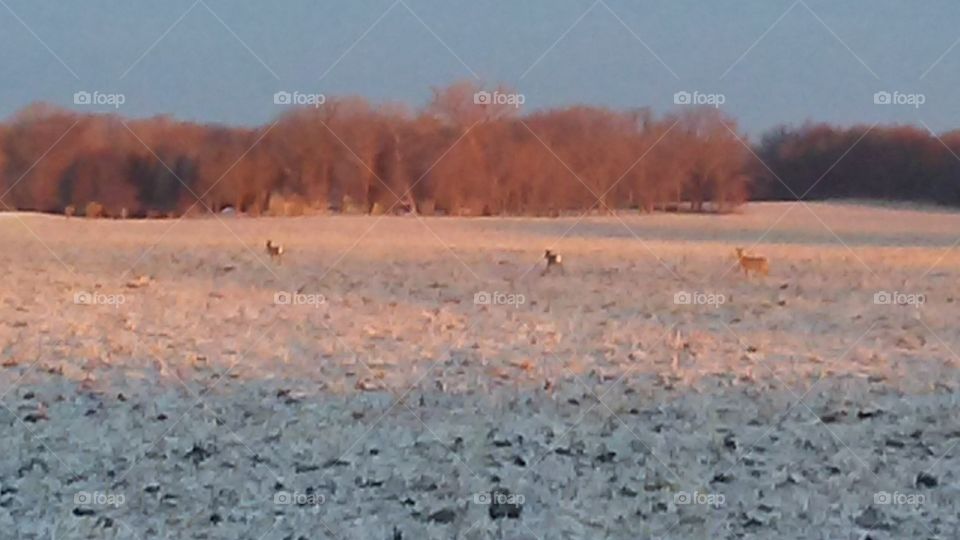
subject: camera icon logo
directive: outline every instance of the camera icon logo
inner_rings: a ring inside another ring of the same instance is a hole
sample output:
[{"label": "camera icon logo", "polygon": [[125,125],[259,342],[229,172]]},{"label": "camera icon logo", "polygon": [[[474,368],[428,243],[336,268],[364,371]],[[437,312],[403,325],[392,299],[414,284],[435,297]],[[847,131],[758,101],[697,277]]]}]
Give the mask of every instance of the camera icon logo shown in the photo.
[{"label": "camera icon logo", "polygon": [[892,296],[889,292],[885,291],[880,291],[874,294],[874,303],[878,305],[888,305],[892,303]]},{"label": "camera icon logo", "polygon": [[92,102],[92,93],[85,91],[80,91],[73,94],[74,104],[79,105],[90,105]]},{"label": "camera icon logo", "polygon": [[492,302],[492,295],[486,291],[483,291],[475,293],[474,298],[474,303],[477,305],[490,305]]},{"label": "camera icon logo", "polygon": [[76,292],[74,295],[74,303],[78,305],[89,305],[93,304],[93,296],[88,292],[83,291],[81,292]]},{"label": "camera icon logo", "polygon": [[290,292],[284,291],[280,291],[275,293],[274,298],[274,303],[278,305],[291,305],[292,301],[292,296]]},{"label": "camera icon logo", "polygon": [[280,491],[274,494],[274,504],[281,505],[290,505],[292,502],[292,498],[290,492]]},{"label": "camera icon logo", "polygon": [[878,505],[887,505],[891,503],[892,498],[889,492],[882,491],[874,494],[874,503]]},{"label": "camera icon logo", "polygon": [[284,91],[279,91],[274,94],[274,103],[277,105],[288,105],[292,104],[293,98],[292,93]]},{"label": "camera icon logo", "polygon": [[74,497],[74,504],[79,505],[87,505],[91,504],[92,500],[91,494],[87,492],[81,491],[76,493]]},{"label": "camera icon logo", "polygon": [[490,105],[492,102],[492,93],[485,91],[479,91],[474,94],[474,103],[477,105]]},{"label": "camera icon logo", "polygon": [[679,91],[674,94],[674,103],[678,105],[691,105],[693,97],[691,93],[686,91]]},{"label": "camera icon logo", "polygon": [[690,493],[683,491],[681,491],[675,494],[674,499],[675,504],[680,505],[686,505],[691,504],[692,500]]},{"label": "camera icon logo", "polygon": [[878,105],[888,105],[892,103],[892,93],[885,91],[879,91],[874,94],[874,103]]},{"label": "camera icon logo", "polygon": [[680,291],[674,294],[674,303],[678,305],[690,305],[692,302],[692,295],[688,292],[684,291]]}]

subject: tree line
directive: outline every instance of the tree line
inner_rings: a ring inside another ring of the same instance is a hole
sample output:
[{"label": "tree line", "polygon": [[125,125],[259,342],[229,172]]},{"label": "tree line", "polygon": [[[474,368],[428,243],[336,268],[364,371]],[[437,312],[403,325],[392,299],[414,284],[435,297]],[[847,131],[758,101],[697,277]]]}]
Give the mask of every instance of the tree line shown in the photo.
[{"label": "tree line", "polygon": [[796,128],[781,127],[768,132],[755,147],[757,158],[753,163],[754,198],[781,200],[820,200],[834,198],[856,198],[926,202],[955,206],[960,204],[960,130],[939,135],[911,126],[861,126],[843,127],[810,123]]},{"label": "tree line", "polygon": [[166,116],[130,120],[117,115],[83,114],[45,104],[31,105],[0,124],[0,209],[117,217],[151,217],[195,215],[229,209],[252,215],[296,215],[320,212],[554,216],[566,213],[663,210],[730,211],[750,198],[772,200],[858,198],[925,201],[960,206],[960,130],[939,136],[911,126],[837,126],[818,124],[774,128],[751,147],[732,119],[714,107],[690,107],[660,117],[645,108],[622,111],[581,105],[522,114],[515,100],[477,100],[481,87],[466,82],[432,90],[432,99],[420,111],[395,103],[374,104],[357,97],[330,99],[321,104],[287,110],[273,122],[254,128],[182,122]]},{"label": "tree line", "polygon": [[750,154],[736,123],[715,108],[692,108],[658,117],[648,109],[617,111],[598,107],[578,106],[521,114],[516,100],[478,100],[479,85],[460,83],[433,90],[430,102],[419,111],[394,103],[374,104],[358,97],[331,98],[320,104],[287,110],[273,122],[254,128],[182,122],[166,116],[130,120],[117,115],[83,114],[44,104],[31,105],[0,124],[0,209],[122,217],[180,216],[232,210],[253,215],[296,215],[315,212],[397,213],[402,212],[448,215],[559,215],[569,212],[690,208],[694,211],[727,211],[747,200]]}]

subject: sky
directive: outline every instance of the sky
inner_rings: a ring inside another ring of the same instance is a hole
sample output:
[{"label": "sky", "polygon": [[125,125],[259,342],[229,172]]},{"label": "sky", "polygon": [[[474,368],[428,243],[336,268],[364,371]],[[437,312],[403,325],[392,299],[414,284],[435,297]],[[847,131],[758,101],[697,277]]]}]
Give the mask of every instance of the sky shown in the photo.
[{"label": "sky", "polygon": [[[902,0],[507,0],[349,0],[337,1],[283,0],[127,0],[70,2],[0,0],[0,117],[5,118],[33,102],[43,101],[78,110],[119,113],[135,117],[167,114],[183,119],[239,125],[269,124],[284,108],[273,101],[276,91],[331,96],[355,94],[377,101],[398,101],[421,107],[430,97],[430,88],[467,79],[493,86],[502,83],[523,96],[525,111],[584,104],[623,109],[648,106],[661,114],[687,105],[675,103],[678,91],[725,110],[752,138],[777,125],[819,120],[838,124],[911,123],[939,132],[960,128],[960,2],[945,0],[906,2]],[[100,104],[75,103],[76,92],[99,93]],[[889,92],[892,103],[876,103],[876,92]]]}]

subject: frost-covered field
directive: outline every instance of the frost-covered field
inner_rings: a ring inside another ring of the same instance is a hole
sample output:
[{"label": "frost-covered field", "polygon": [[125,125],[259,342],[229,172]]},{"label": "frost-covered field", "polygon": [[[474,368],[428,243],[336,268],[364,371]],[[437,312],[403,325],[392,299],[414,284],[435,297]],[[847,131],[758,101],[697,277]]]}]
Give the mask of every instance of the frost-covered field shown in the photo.
[{"label": "frost-covered field", "polygon": [[[654,215],[551,220],[341,217],[286,219],[233,218],[154,222],[69,220],[48,216],[0,214],[0,431],[0,538],[400,539],[789,538],[957,538],[960,534],[960,422],[957,415],[960,277],[960,214],[836,205],[755,204],[734,216]],[[770,277],[745,279],[735,266],[736,245],[771,259]],[[545,248],[561,252],[566,272],[540,276]],[[282,265],[272,263],[262,246],[270,238],[287,248]]]}]

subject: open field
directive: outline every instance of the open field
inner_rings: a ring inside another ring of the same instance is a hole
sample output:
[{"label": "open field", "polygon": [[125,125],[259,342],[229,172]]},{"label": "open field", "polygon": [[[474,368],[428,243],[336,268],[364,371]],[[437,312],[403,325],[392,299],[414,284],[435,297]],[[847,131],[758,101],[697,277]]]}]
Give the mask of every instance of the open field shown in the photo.
[{"label": "open field", "polygon": [[[177,221],[99,221],[0,213],[0,311],[0,529],[21,538],[465,539],[684,538],[955,538],[960,536],[960,420],[956,417],[959,353],[960,214],[851,205],[768,203],[728,216],[670,215],[536,219],[478,219],[348,216],[277,219],[213,218]],[[769,278],[744,278],[732,253],[737,245],[771,259]],[[566,272],[540,276],[546,247],[562,253]],[[268,238],[287,248],[282,265],[274,264],[262,248]],[[492,489],[507,489],[512,506],[485,501]]]}]

